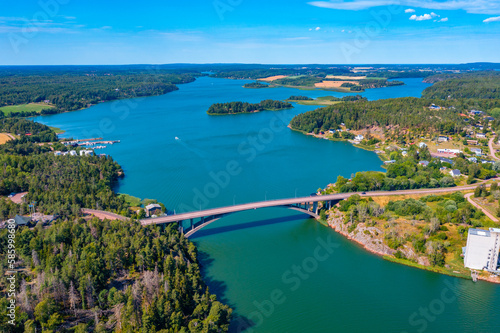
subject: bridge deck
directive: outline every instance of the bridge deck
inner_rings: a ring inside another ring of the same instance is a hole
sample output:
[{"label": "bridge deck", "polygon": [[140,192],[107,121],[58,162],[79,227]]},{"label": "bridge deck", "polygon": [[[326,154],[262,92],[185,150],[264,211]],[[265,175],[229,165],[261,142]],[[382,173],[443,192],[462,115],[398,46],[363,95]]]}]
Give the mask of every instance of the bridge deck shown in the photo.
[{"label": "bridge deck", "polygon": [[390,191],[381,191],[367,192],[366,194],[358,193],[343,193],[328,195],[303,197],[297,198],[272,200],[236,205],[185,213],[141,220],[141,225],[172,223],[192,219],[210,216],[219,215],[255,209],[270,207],[276,207],[304,203],[341,200],[345,199],[355,194],[368,197],[373,196],[390,196],[397,195],[420,194],[430,194],[474,189],[476,185],[462,186],[447,188],[412,190]]}]

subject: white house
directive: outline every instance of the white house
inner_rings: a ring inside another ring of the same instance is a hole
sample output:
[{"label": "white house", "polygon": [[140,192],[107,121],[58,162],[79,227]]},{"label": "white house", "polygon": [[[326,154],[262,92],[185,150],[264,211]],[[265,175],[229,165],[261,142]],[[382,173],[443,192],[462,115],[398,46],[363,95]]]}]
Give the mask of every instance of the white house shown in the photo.
[{"label": "white house", "polygon": [[500,229],[494,228],[490,228],[489,230],[473,229],[469,229],[464,261],[464,266],[471,269],[497,271],[498,267],[498,262],[500,247]]},{"label": "white house", "polygon": [[443,149],[438,149],[438,153],[443,153],[454,154],[458,154],[462,152],[458,149],[449,149],[445,148]]},{"label": "white house", "polygon": [[477,133],[476,136],[476,138],[486,138],[486,134],[482,133]]},{"label": "white house", "polygon": [[419,145],[419,148],[423,148],[427,147],[427,144],[423,142],[419,143],[418,147]]},{"label": "white house", "polygon": [[457,169],[454,169],[450,171],[450,175],[453,177],[457,177],[461,176],[461,172]]},{"label": "white house", "polygon": [[72,150],[68,153],[72,156],[77,156],[78,155],[76,151],[74,150]]},{"label": "white house", "polygon": [[449,138],[445,136],[439,136],[438,138],[438,142],[445,142],[449,141]]},{"label": "white house", "polygon": [[94,154],[93,150],[81,150],[80,152],[80,156],[92,156]]},{"label": "white house", "polygon": [[475,153],[476,155],[477,156],[481,156],[482,154],[482,149],[478,148],[470,148],[471,152]]},{"label": "white house", "polygon": [[364,136],[359,134],[360,135],[358,135],[353,139],[356,141],[362,141],[364,138]]}]

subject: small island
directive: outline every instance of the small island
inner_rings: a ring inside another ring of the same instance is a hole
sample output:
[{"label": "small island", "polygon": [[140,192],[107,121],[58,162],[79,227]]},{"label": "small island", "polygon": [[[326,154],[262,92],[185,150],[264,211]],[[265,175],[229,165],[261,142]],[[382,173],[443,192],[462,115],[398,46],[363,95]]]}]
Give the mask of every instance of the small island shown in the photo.
[{"label": "small island", "polygon": [[291,103],[280,101],[272,100],[264,100],[259,103],[238,102],[220,103],[216,103],[210,106],[207,112],[210,115],[226,115],[230,114],[251,113],[259,112],[265,110],[274,111],[291,108],[293,107]]},{"label": "small island", "polygon": [[251,82],[253,83],[248,83],[243,85],[244,88],[257,89],[264,88],[268,88],[271,87],[267,84],[265,84],[258,82]]}]

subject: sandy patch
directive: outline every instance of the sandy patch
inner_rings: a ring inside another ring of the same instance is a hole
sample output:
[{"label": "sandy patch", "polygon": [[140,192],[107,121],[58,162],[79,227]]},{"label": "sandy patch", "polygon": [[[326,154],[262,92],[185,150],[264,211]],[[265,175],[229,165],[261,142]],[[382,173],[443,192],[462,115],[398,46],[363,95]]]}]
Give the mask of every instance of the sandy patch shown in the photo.
[{"label": "sandy patch", "polygon": [[272,76],[265,78],[261,78],[257,80],[263,81],[270,82],[280,79],[286,78],[288,76],[284,75],[278,75],[274,76]]},{"label": "sandy patch", "polygon": [[356,81],[323,81],[319,83],[315,83],[315,87],[322,88],[337,88],[341,87],[342,84],[347,83],[351,83],[357,85],[359,85],[360,84]]},{"label": "sandy patch", "polygon": [[0,144],[3,144],[11,140],[12,140],[12,136],[11,136],[8,134],[4,133],[0,133]]},{"label": "sandy patch", "polygon": [[341,76],[327,75],[326,77],[327,79],[342,80],[358,80],[365,79],[368,77],[366,76]]}]

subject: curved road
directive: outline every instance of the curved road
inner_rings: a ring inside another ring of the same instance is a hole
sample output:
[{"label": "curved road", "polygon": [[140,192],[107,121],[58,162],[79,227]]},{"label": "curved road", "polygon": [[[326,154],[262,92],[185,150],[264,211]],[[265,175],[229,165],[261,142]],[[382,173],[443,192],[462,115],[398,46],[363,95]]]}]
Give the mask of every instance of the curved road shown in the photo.
[{"label": "curved road", "polygon": [[468,201],[468,202],[472,204],[475,207],[479,209],[487,216],[492,220],[495,222],[499,222],[499,220],[488,211],[482,207],[477,203],[471,199],[471,195],[472,196],[475,194],[473,193],[468,193],[464,196]]},{"label": "curved road", "polygon": [[495,151],[493,147],[493,145],[494,139],[497,137],[493,137],[489,140],[488,144],[490,153],[490,156],[495,160],[500,160],[500,158],[497,157],[495,153]]},{"label": "curved road", "polygon": [[155,224],[171,223],[198,218],[231,213],[261,208],[282,206],[286,206],[295,204],[325,201],[340,200],[346,199],[355,194],[368,197],[379,196],[393,196],[400,195],[423,194],[430,194],[461,191],[466,190],[472,190],[480,184],[487,182],[485,181],[472,185],[460,186],[449,188],[426,189],[414,190],[388,191],[376,191],[363,194],[359,192],[334,194],[330,195],[314,196],[289,199],[282,199],[250,203],[191,212],[154,218],[139,220],[143,226]]}]

